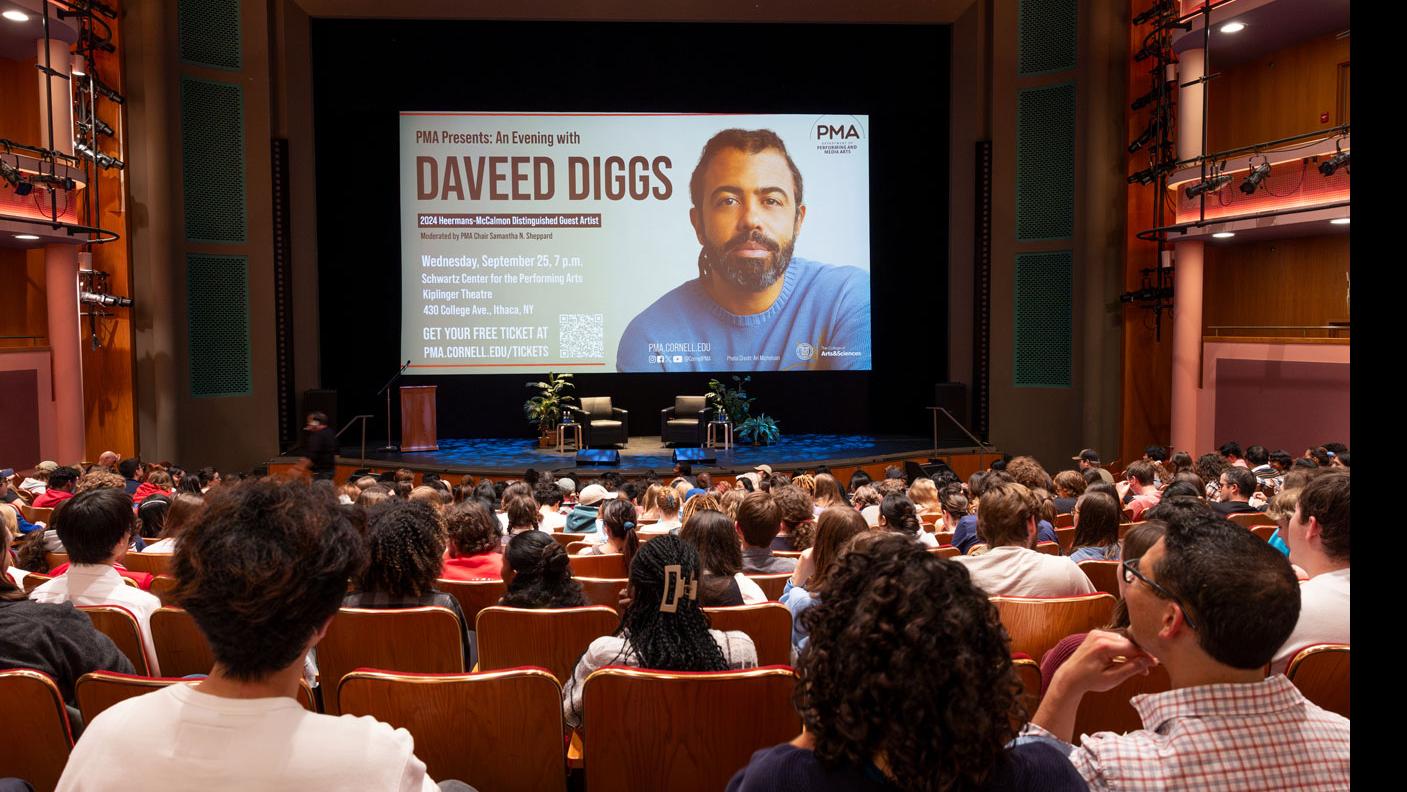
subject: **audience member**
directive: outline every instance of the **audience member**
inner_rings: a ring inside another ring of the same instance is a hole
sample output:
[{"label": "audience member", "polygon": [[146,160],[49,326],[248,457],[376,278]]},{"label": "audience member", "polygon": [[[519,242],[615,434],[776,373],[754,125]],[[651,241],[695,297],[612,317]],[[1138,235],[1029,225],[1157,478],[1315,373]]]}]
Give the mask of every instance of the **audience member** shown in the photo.
[{"label": "audience member", "polygon": [[[701,568],[699,600],[706,607],[734,606],[767,602],[767,597],[758,584],[743,573],[743,561],[737,536],[736,523],[721,512],[705,510],[697,512],[681,527],[678,536],[695,549],[699,557]],[[748,497],[770,497],[769,493],[753,493]]]},{"label": "audience member", "polygon": [[140,459],[134,458],[122,459],[118,466],[118,473],[123,477],[125,490],[128,495],[133,495],[136,491],[145,477],[145,468]]},{"label": "audience member", "polygon": [[753,641],[745,632],[711,630],[700,600],[701,561],[693,547],[676,536],[661,536],[643,544],[630,567],[629,581],[619,626],[612,635],[595,639],[580,659],[573,675],[563,689],[563,715],[568,727],[583,729],[582,712],[583,687],[591,673],[603,667],[624,665],[664,671],[714,671],[755,667],[758,659]]},{"label": "audience member", "polygon": [[1144,461],[1136,461],[1128,466],[1125,472],[1128,491],[1132,496],[1127,503],[1130,510],[1132,521],[1140,521],[1140,515],[1147,509],[1157,505],[1163,493],[1158,489],[1152,464]]},{"label": "audience member", "polygon": [[[113,605],[125,608],[135,617],[144,639],[148,663],[153,675],[160,675],[150,631],[150,615],[162,606],[157,597],[142,589],[150,587],[152,575],[141,573],[120,574],[116,567],[125,557],[134,532],[134,518],[130,497],[119,489],[103,488],[74,496],[54,513],[54,526],[70,559],[69,563],[51,571],[54,578],[30,592],[30,599],[44,603],[70,602],[76,606]],[[123,582],[123,576],[130,576],[146,585],[135,589]]]},{"label": "audience member", "polygon": [[920,518],[927,516],[941,519],[941,505],[938,499],[938,489],[932,478],[925,477],[915,479],[906,494],[913,503]]},{"label": "audience member", "polygon": [[638,518],[635,507],[629,500],[617,498],[607,500],[600,509],[604,541],[593,544],[578,553],[578,555],[624,555],[624,566],[628,569],[640,543],[637,533],[637,522]]},{"label": "audience member", "polygon": [[[267,479],[221,488],[211,500],[205,519],[190,528],[174,559],[180,600],[206,637],[217,662],[209,677],[192,685],[173,685],[114,705],[95,719],[74,749],[58,789],[116,789],[130,786],[129,774],[119,771],[140,758],[141,788],[155,792],[191,788],[402,790],[435,790],[414,750],[411,735],[367,717],[335,717],[309,712],[295,701],[307,654],[325,632],[345,593],[347,578],[358,573],[364,559],[362,543],[330,498],[315,494],[305,483]],[[446,784],[443,789],[464,789],[464,785]]]},{"label": "audience member", "polygon": [[1235,441],[1231,441],[1222,445],[1219,450],[1221,457],[1228,466],[1246,468],[1250,467],[1243,456],[1243,452],[1239,443]]},{"label": "audience member", "polygon": [[660,488],[656,498],[656,504],[658,516],[657,522],[650,526],[650,530],[654,532],[666,532],[673,533],[677,532],[681,524],[679,511],[679,500],[673,491],[667,488]]},{"label": "audience member", "polygon": [[1130,626],[1126,634],[1094,630],[1055,674],[1029,731],[1071,741],[1078,705],[1086,692],[1107,690],[1158,662],[1166,668],[1173,690],[1137,697],[1131,701],[1145,729],[1122,735],[1108,732],[1082,736],[1068,757],[1092,788],[1153,789],[1343,789],[1349,786],[1349,721],[1310,703],[1283,675],[1264,676],[1264,667],[1292,633],[1300,610],[1300,590],[1286,560],[1253,534],[1201,508],[1175,515],[1163,537],[1139,559],[1122,562]]},{"label": "audience member", "polygon": [[1041,742],[1007,747],[1025,713],[1005,634],[996,609],[956,566],[893,534],[871,533],[854,538],[819,593],[819,601],[801,617],[811,642],[799,658],[796,706],[805,730],[793,741],[757,752],[728,785],[729,792],[798,792],[818,790],[945,790],[950,789],[1037,790],[1086,788],[1061,751]]},{"label": "audience member", "polygon": [[1071,459],[1078,463],[1079,469],[1082,473],[1086,471],[1093,470],[1104,482],[1113,485],[1115,481],[1113,475],[1101,466],[1100,455],[1096,450],[1087,448]]},{"label": "audience member", "polygon": [[1077,499],[1085,492],[1088,483],[1080,473],[1072,470],[1066,470],[1056,474],[1053,481],[1055,499],[1054,504],[1057,514],[1067,514],[1072,513]]},{"label": "audience member", "polygon": [[[796,486],[779,488],[770,494],[778,508],[781,525],[778,535],[772,540],[769,546],[771,550],[792,552],[804,550],[812,546],[815,537],[816,517],[822,510],[818,510],[812,497]],[[842,496],[835,502],[837,507],[848,508]],[[817,480],[819,490],[820,476]]]},{"label": "audience member", "polygon": [[156,493],[146,497],[137,508],[136,512],[137,520],[137,533],[138,541],[149,539],[153,540],[163,531],[168,514],[172,504],[172,497],[164,493]]},{"label": "audience member", "polygon": [[205,499],[201,496],[188,493],[180,493],[171,501],[162,526],[157,536],[157,541],[146,545],[141,552],[150,553],[174,553],[181,536],[198,520],[202,517],[205,506]]},{"label": "audience member", "polygon": [[1210,501],[1216,501],[1220,485],[1220,473],[1229,466],[1222,456],[1214,453],[1208,453],[1197,458],[1194,471],[1206,485],[1205,497]]},{"label": "audience member", "polygon": [[597,521],[599,517],[599,509],[602,501],[606,499],[607,493],[606,489],[598,484],[591,484],[582,489],[575,507],[567,517],[565,523],[564,532],[577,533],[598,533]]},{"label": "audience member", "polygon": [[1262,511],[1247,501],[1256,491],[1256,476],[1246,466],[1230,466],[1220,473],[1218,496],[1211,506],[1215,511],[1223,516],[1240,513],[1251,513]]},{"label": "audience member", "polygon": [[1036,510],[1038,501],[1028,488],[1016,482],[999,482],[985,487],[979,503],[978,532],[989,548],[984,554],[960,556],[957,560],[966,566],[974,584],[993,596],[1038,597],[1059,597],[1089,594],[1096,591],[1086,575],[1069,558],[1041,553],[1033,549],[1037,538]]},{"label": "audience member", "polygon": [[1121,513],[1117,503],[1113,499],[1102,493],[1094,492],[1083,495],[1078,501],[1072,514],[1075,529],[1070,560],[1076,563],[1089,560],[1120,560],[1119,527]]},{"label": "audience member", "polygon": [[683,500],[684,504],[681,513],[681,524],[686,524],[693,515],[700,511],[723,511],[721,503],[717,497],[711,494],[699,494]]},{"label": "audience member", "polygon": [[442,514],[447,534],[447,554],[439,577],[452,580],[500,580],[503,562],[498,521],[489,509],[475,498],[447,507]]},{"label": "audience member", "polygon": [[18,491],[31,497],[35,497],[43,493],[47,488],[50,475],[60,467],[55,461],[45,460],[36,465],[32,472],[21,481],[17,488]]},{"label": "audience member", "polygon": [[53,508],[62,502],[74,496],[75,483],[80,476],[80,472],[76,468],[70,467],[59,467],[49,472],[45,490],[37,495],[31,505],[35,508]]},{"label": "audience member", "polygon": [[1349,551],[1350,477],[1347,472],[1333,471],[1316,477],[1300,491],[1293,514],[1284,533],[1289,550],[1289,560],[1304,570],[1310,578],[1300,586],[1301,609],[1294,630],[1276,653],[1271,663],[1271,673],[1283,672],[1296,652],[1310,645],[1321,643],[1350,643],[1350,574]]},{"label": "audience member", "polygon": [[[981,499],[988,489],[1002,483],[1014,483],[1010,477],[1002,472],[993,472],[984,477],[975,493],[975,508],[969,503],[970,513],[961,517],[953,529],[954,533],[952,544],[957,547],[962,554],[966,555],[982,540],[978,535],[978,529]],[[1055,542],[1058,538],[1051,523],[1037,515],[1037,542]],[[1032,508],[1037,509],[1040,505],[1033,496]]]},{"label": "audience member", "polygon": [[736,533],[741,543],[741,557],[742,571],[763,574],[779,574],[793,572],[797,562],[793,559],[773,555],[772,546],[783,526],[783,512],[779,503],[783,497],[794,502],[793,507],[810,519],[810,508],[804,502],[804,493],[794,486],[778,488],[770,493],[752,493],[744,497],[737,510],[734,521]]},{"label": "audience member", "polygon": [[556,540],[544,532],[530,531],[512,537],[503,555],[501,576],[507,585],[507,591],[498,604],[503,606],[534,609],[575,607],[588,605],[581,586],[572,576],[568,554]]},{"label": "audience member", "polygon": [[915,540],[927,547],[937,547],[938,543],[934,534],[924,531],[918,517],[915,505],[905,494],[894,493],[885,496],[879,507],[879,517],[877,526],[880,530],[898,533]]},{"label": "audience member", "polygon": [[501,520],[500,523],[506,523],[503,541],[504,546],[511,537],[524,532],[538,531],[542,516],[536,501],[530,494],[523,494],[519,492],[505,493],[504,504],[504,514],[507,520]]},{"label": "audience member", "polygon": [[849,505],[838,481],[829,472],[815,476],[814,509],[814,516],[818,517],[820,513],[829,508],[837,506],[845,507]]},{"label": "audience member", "polygon": [[131,496],[134,503],[139,504],[152,495],[170,495],[173,489],[173,481],[168,471],[157,469],[151,471],[135,492]]},{"label": "audience member", "polygon": [[817,592],[822,588],[836,561],[851,538],[870,530],[864,519],[857,510],[838,506],[825,510],[817,520],[816,540],[814,546],[803,551],[792,575],[785,585],[780,601],[791,611],[793,624],[792,638],[793,646],[798,650],[805,648],[808,638],[798,618],[816,602]]}]

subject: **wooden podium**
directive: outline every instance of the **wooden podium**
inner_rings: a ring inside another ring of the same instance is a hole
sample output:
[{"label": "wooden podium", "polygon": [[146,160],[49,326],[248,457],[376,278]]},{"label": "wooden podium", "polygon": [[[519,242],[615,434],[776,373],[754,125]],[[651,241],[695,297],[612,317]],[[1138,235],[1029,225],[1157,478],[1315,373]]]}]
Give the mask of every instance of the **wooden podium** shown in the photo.
[{"label": "wooden podium", "polygon": [[436,398],[437,386],[400,386],[401,421],[401,448],[402,452],[417,451],[438,450]]}]

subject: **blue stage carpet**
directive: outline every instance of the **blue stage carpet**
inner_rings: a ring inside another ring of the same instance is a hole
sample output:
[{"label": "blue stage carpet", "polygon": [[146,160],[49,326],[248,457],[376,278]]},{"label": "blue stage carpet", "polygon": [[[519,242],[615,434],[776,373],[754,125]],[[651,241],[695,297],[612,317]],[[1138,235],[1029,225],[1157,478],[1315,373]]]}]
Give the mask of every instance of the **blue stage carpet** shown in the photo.
[{"label": "blue stage carpet", "polygon": [[[716,449],[716,462],[701,467],[747,469],[762,463],[783,467],[910,454],[931,450],[931,438],[861,435],[797,434],[783,436],[778,442],[767,446],[741,445],[727,451]],[[444,468],[470,471],[483,469],[504,470],[559,470],[575,468],[575,451],[558,454],[555,448],[539,449],[536,439],[515,438],[509,439],[478,438],[474,439],[441,439],[439,451],[388,454],[368,453],[367,462],[372,464],[401,463],[417,467]],[[621,449],[620,470],[647,469],[667,471],[673,467],[673,449],[662,445],[658,437],[632,437],[628,445]],[[341,451],[343,464],[357,461],[361,449],[344,447]]]}]

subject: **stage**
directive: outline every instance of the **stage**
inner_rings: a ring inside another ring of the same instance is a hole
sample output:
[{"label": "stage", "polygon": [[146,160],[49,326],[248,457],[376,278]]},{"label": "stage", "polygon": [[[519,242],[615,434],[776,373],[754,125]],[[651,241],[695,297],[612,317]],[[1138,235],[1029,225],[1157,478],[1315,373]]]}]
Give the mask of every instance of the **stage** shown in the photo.
[{"label": "stage", "polygon": [[[664,476],[672,471],[674,449],[663,445],[658,436],[634,436],[620,451],[620,465],[577,465],[574,449],[559,453],[555,447],[540,449],[536,438],[441,438],[439,450],[388,454],[369,450],[363,458],[359,445],[339,448],[337,480],[343,480],[357,469],[385,470],[403,467],[419,473],[464,474],[495,479],[517,478],[530,468],[546,473],[594,476],[611,469],[628,478],[651,475]],[[882,475],[885,465],[941,459],[963,478],[999,457],[999,452],[965,445],[934,449],[932,437],[819,434],[792,434],[769,445],[736,445],[728,450],[713,448],[714,462],[693,462],[694,472],[708,471],[716,477],[729,478],[765,463],[778,472],[800,473],[822,465],[847,478],[855,469],[864,468],[873,476]],[[272,462],[272,467],[282,467],[296,460],[284,458]]]}]

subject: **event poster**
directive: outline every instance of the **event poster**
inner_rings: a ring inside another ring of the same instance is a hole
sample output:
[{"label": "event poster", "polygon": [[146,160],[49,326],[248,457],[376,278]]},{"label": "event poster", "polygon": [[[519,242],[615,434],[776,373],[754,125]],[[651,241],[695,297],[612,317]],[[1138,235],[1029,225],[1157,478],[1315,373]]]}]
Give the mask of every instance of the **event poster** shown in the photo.
[{"label": "event poster", "polygon": [[402,355],[417,373],[728,371],[870,369],[869,117],[848,115],[569,114],[402,112],[400,119],[402,262]]}]

